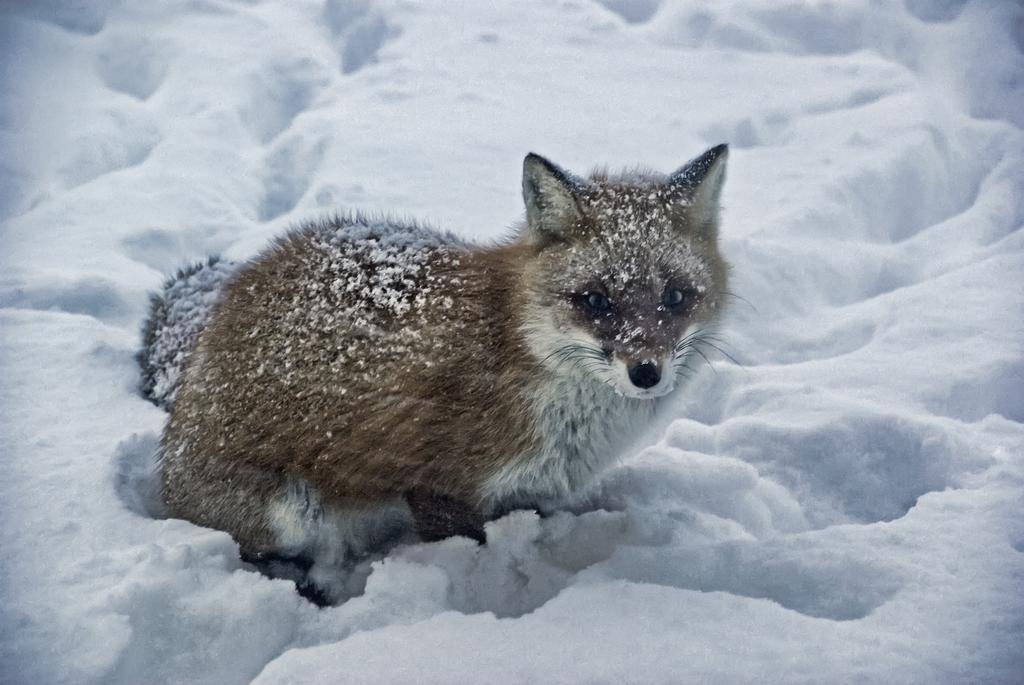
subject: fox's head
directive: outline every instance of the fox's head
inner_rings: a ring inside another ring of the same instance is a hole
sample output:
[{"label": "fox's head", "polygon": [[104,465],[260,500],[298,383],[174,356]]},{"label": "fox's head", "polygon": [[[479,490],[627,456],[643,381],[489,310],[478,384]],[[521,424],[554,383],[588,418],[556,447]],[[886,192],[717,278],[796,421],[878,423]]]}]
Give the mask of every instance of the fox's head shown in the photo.
[{"label": "fox's head", "polygon": [[728,146],[719,144],[669,175],[636,171],[614,176],[599,172],[584,180],[531,153],[524,161],[523,185],[527,222],[520,239],[529,245],[531,256],[524,280],[527,304],[523,328],[529,349],[545,367],[557,372],[575,370],[592,375],[626,396],[649,399],[669,394],[698,355],[723,304],[728,269],[717,247],[719,198],[725,175]]}]

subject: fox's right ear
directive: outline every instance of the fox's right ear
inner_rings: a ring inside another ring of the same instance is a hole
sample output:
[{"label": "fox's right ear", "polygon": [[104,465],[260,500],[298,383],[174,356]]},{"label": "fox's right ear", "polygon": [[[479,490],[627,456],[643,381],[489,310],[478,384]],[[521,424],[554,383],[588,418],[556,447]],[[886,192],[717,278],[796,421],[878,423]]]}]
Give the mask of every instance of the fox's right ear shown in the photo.
[{"label": "fox's right ear", "polygon": [[582,188],[582,181],[541,156],[531,153],[525,157],[523,165],[523,195],[526,208],[527,230],[532,241],[536,244],[543,244],[556,240],[565,240],[568,236],[568,231],[581,219],[581,212],[576,193]]}]

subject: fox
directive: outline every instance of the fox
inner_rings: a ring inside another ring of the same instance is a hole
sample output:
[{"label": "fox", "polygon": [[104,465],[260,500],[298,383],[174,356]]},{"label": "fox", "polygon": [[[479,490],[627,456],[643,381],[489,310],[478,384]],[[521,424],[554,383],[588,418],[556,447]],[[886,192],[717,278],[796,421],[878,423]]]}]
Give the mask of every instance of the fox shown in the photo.
[{"label": "fox", "polygon": [[140,355],[145,395],[169,411],[158,449],[162,497],[169,515],[232,534],[245,560],[301,559],[326,604],[339,596],[328,571],[402,540],[434,541],[461,535],[486,544],[485,523],[515,509],[556,510],[579,498],[678,394],[698,358],[705,357],[724,309],[729,268],[719,248],[719,216],[728,145],[713,147],[668,175],[644,169],[575,175],[534,152],[524,158],[521,182],[525,213],[505,239],[482,245],[412,221],[355,213],[311,220],[290,230],[253,259],[240,265],[214,260],[181,271],[154,297]]}]

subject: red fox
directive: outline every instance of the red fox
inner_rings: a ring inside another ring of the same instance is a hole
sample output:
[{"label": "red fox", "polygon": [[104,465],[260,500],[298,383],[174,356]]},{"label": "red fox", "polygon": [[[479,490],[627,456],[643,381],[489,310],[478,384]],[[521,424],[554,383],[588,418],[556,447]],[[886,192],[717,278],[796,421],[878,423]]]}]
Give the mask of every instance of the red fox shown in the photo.
[{"label": "red fox", "polygon": [[718,246],[719,203],[728,149],[719,144],[668,176],[645,171],[577,177],[534,153],[526,156],[522,175],[526,218],[505,242],[482,247],[416,224],[356,215],[308,223],[283,236],[250,263],[228,269],[219,261],[181,272],[155,300],[140,358],[149,395],[171,410],[161,443],[162,494],[171,515],[230,532],[250,559],[266,556],[304,557],[317,565],[341,564],[413,531],[424,541],[462,534],[484,542],[483,522],[517,507],[551,509],[581,493],[630,443],[675,392],[721,315],[728,271]]}]

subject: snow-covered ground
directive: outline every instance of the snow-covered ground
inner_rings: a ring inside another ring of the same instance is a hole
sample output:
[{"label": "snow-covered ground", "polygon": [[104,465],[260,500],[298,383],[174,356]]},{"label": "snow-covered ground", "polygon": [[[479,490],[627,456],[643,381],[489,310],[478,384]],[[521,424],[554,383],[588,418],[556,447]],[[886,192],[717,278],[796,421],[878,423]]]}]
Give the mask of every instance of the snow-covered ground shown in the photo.
[{"label": "snow-covered ground", "polygon": [[[0,562],[0,681],[7,683],[622,682],[1024,682],[1024,8],[1017,2],[937,0],[718,0],[714,3],[606,0],[517,3],[320,0],[269,2],[232,0],[16,0],[0,5]],[[338,208],[387,209],[482,239],[498,237],[521,213],[521,157],[532,149],[573,170],[643,163],[667,172],[718,141],[733,143],[722,233],[738,296],[724,337],[739,366],[721,358],[695,379],[676,415],[602,482],[589,509],[545,518],[520,511],[490,525],[484,549],[462,539],[401,548],[373,566],[363,595],[324,611],[299,598],[289,581],[268,579],[243,565],[229,535],[157,516],[148,461],[166,414],[139,397],[133,358],[148,295],[174,267],[214,252],[244,260],[293,222]]]}]

